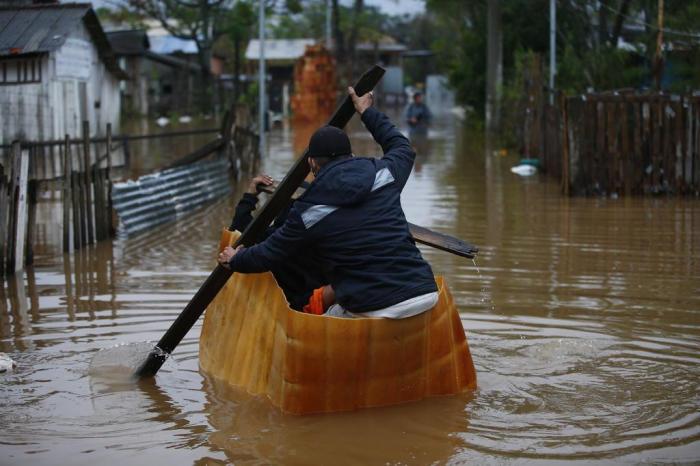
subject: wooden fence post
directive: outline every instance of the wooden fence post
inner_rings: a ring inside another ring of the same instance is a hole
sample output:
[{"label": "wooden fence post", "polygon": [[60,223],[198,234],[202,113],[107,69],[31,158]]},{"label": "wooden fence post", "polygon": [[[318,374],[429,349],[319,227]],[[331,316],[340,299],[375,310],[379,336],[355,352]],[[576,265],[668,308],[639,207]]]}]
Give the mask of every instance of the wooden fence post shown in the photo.
[{"label": "wooden fence post", "polygon": [[[72,209],[73,213],[74,247],[75,250],[80,249],[83,245],[86,234],[84,218],[84,208],[82,184],[82,177],[80,174],[80,158],[78,155],[76,166],[77,170],[71,172]],[[69,150],[68,156],[72,158],[72,155]]]},{"label": "wooden fence post", "polygon": [[125,137],[123,141],[123,142],[124,164],[126,169],[130,169],[130,162],[131,156],[128,137]]},{"label": "wooden fence post", "polygon": [[7,243],[7,228],[8,200],[8,183],[6,180],[4,167],[0,164],[0,274],[4,277],[5,267],[5,250]]},{"label": "wooden fence post", "polygon": [[111,178],[112,164],[111,160],[112,142],[112,128],[111,123],[107,123],[106,129],[107,161],[107,167],[105,176],[106,182],[106,194],[107,198],[106,217],[105,221],[106,223],[106,232],[108,237],[112,237],[114,232],[112,218],[113,213],[112,200],[112,187]]},{"label": "wooden fence post", "polygon": [[569,129],[568,110],[568,102],[565,95],[561,94],[559,99],[560,103],[562,119],[561,126],[562,130],[561,143],[562,162],[561,164],[562,170],[561,175],[562,191],[565,196],[569,196],[570,189],[569,172],[569,166],[570,162],[569,157],[569,142],[568,133]]},{"label": "wooden fence post", "polygon": [[36,239],[36,220],[38,181],[38,179],[28,180],[28,191],[27,195],[28,205],[28,209],[26,253],[25,265],[29,265],[33,264],[34,254],[34,246]]},{"label": "wooden fence post", "polygon": [[630,196],[632,192],[632,168],[630,142],[630,131],[629,116],[631,111],[630,109],[629,100],[623,96],[623,100],[619,107],[622,133],[622,178],[624,189],[624,193],[626,197]]},{"label": "wooden fence post", "polygon": [[220,155],[225,157],[229,160],[230,168],[236,177],[238,174],[237,165],[235,159],[234,145],[232,144],[233,138],[233,125],[235,121],[235,106],[232,105],[225,113],[222,123],[221,133],[223,141],[221,146]]},{"label": "wooden fence post", "polygon": [[13,273],[23,268],[26,227],[27,203],[27,191],[29,152],[26,150],[22,150],[19,141],[15,141],[12,145],[12,192],[10,208],[11,224],[9,239],[11,246],[8,252],[7,273]]},{"label": "wooden fence post", "polygon": [[94,215],[95,237],[96,242],[103,239],[102,219],[103,215],[103,205],[102,185],[100,177],[99,158],[99,151],[96,151],[97,160],[91,168],[92,178],[92,184],[94,191]]},{"label": "wooden fence post", "polygon": [[72,165],[69,136],[65,135],[63,150],[63,164],[64,168],[63,179],[62,202],[63,212],[63,252],[69,252],[73,249],[70,240],[70,210],[72,202],[71,177]]},{"label": "wooden fence post", "polygon": [[87,228],[87,244],[93,244],[95,236],[94,236],[92,192],[92,175],[90,149],[90,138],[89,121],[83,121],[83,152],[85,171],[84,175],[85,193],[85,200]]}]

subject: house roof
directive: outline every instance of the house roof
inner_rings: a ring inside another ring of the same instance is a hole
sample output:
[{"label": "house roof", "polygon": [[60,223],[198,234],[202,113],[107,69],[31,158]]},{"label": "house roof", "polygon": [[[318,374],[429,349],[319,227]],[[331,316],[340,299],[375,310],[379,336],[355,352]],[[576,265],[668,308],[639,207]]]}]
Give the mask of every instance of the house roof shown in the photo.
[{"label": "house roof", "polygon": [[118,65],[114,53],[97,17],[90,4],[80,3],[67,3],[63,4],[46,4],[19,6],[8,6],[0,7],[0,56],[18,56],[22,55],[53,52],[61,47],[82,20],[107,69],[120,79],[127,79],[126,75]]},{"label": "house roof", "polygon": [[[172,55],[157,53],[152,50],[148,35],[145,30],[121,30],[105,32],[114,52],[118,56],[139,56],[162,64],[170,67],[186,69],[192,72],[199,72],[200,69],[198,65]],[[155,36],[157,38],[162,36]]]},{"label": "house roof", "polygon": [[[312,39],[265,39],[265,57],[266,61],[294,61],[304,55],[307,46],[315,44],[316,40]],[[257,39],[251,39],[248,44],[245,56],[247,60],[259,60],[260,54],[260,41]]]},{"label": "house roof", "polygon": [[150,43],[147,35],[144,30],[120,30],[107,32],[106,35],[114,52],[118,56],[124,56],[143,55],[146,51],[150,49]]}]

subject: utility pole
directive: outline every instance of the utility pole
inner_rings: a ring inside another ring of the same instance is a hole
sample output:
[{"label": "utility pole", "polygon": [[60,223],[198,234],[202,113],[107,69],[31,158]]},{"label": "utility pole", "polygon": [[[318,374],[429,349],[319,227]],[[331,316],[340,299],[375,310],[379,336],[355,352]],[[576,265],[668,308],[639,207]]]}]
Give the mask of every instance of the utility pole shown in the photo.
[{"label": "utility pole", "polygon": [[325,23],[325,38],[326,47],[329,51],[332,47],[331,23],[331,0],[326,0]]},{"label": "utility pole", "polygon": [[554,105],[555,90],[556,60],[556,0],[550,0],[550,50],[549,91],[549,101],[550,105]]},{"label": "utility pole", "polygon": [[492,132],[496,132],[500,130],[500,110],[502,87],[502,60],[503,54],[501,10],[500,9],[500,0],[488,0],[488,7],[487,20],[488,30],[487,53],[486,107],[485,109],[486,125],[487,131]]},{"label": "utility pole", "polygon": [[259,41],[260,45],[259,64],[259,135],[260,139],[259,146],[259,150],[262,158],[266,155],[265,115],[266,113],[266,95],[265,47],[265,4],[264,0],[259,0]]},{"label": "utility pole", "polygon": [[654,75],[657,90],[661,90],[661,84],[663,72],[663,42],[664,4],[664,0],[658,0],[658,22],[657,43],[654,67]]}]

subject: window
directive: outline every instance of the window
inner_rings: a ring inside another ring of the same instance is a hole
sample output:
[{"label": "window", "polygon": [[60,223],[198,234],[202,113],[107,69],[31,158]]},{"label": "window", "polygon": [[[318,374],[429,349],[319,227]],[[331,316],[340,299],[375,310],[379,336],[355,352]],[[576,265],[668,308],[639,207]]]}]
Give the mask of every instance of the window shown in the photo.
[{"label": "window", "polygon": [[42,68],[41,57],[17,58],[2,57],[0,60],[0,85],[23,84],[37,83],[41,82],[42,74]]}]

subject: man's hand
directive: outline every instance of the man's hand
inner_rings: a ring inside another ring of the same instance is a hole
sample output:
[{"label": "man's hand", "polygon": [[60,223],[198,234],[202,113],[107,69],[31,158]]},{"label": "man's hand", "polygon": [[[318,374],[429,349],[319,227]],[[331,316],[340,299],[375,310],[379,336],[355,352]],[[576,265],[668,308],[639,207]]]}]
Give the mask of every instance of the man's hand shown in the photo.
[{"label": "man's hand", "polygon": [[218,256],[218,261],[222,266],[226,268],[230,268],[229,263],[234,256],[245,247],[242,245],[240,245],[234,250],[231,246],[227,246]]},{"label": "man's hand", "polygon": [[360,115],[368,108],[372,106],[373,102],[373,92],[371,91],[367,93],[360,97],[356,93],[353,87],[349,87],[348,92],[352,100],[354,106],[356,110]]},{"label": "man's hand", "polygon": [[257,185],[262,184],[265,186],[272,186],[274,181],[273,178],[265,174],[259,174],[251,180],[247,191],[248,193],[256,195],[258,194]]}]

